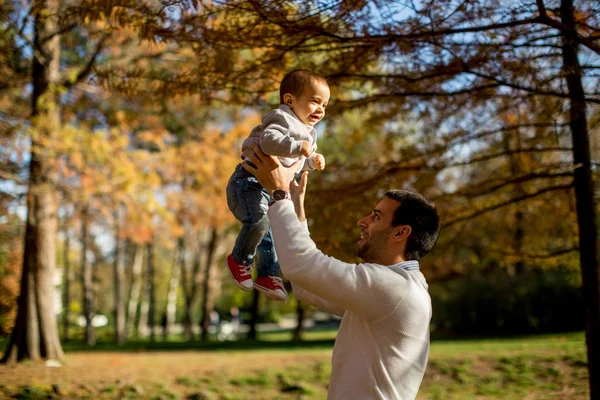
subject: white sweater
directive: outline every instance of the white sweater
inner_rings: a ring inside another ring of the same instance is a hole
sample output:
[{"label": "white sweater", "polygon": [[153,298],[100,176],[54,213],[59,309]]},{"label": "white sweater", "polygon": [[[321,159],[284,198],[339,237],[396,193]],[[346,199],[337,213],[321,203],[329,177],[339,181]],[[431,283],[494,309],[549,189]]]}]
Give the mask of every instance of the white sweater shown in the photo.
[{"label": "white sweater", "polygon": [[299,222],[291,201],[278,201],[270,207],[268,214],[272,229],[277,254],[283,274],[292,282],[294,293],[298,299],[343,317],[333,350],[332,369],[328,394],[328,399],[350,400],[390,399],[409,400],[415,399],[424,374],[429,354],[429,325],[431,317],[431,302],[426,281],[415,260],[390,266],[375,264],[350,264],[325,255],[317,249],[309,234],[305,223]]}]

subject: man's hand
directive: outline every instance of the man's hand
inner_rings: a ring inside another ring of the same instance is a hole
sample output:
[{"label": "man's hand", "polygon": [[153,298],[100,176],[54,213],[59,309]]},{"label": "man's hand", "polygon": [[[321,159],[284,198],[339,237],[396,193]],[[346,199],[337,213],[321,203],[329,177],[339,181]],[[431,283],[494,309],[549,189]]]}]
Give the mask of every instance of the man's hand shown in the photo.
[{"label": "man's hand", "polygon": [[325,167],[325,159],[323,155],[315,152],[312,158],[313,164],[316,170],[321,171],[323,171]]},{"label": "man's hand", "polygon": [[283,167],[276,157],[264,154],[258,145],[253,144],[250,149],[245,151],[245,155],[249,161],[256,165],[256,168],[246,162],[242,163],[243,168],[254,175],[264,188],[270,193],[278,189],[290,191],[290,183],[299,167],[300,159],[289,167]]},{"label": "man's hand", "polygon": [[308,141],[302,141],[301,144],[301,154],[305,156],[305,157],[309,157],[311,155],[312,151],[312,146],[310,142]]},{"label": "man's hand", "polygon": [[304,221],[306,219],[304,207],[304,200],[306,191],[307,183],[308,171],[304,171],[301,176],[300,183],[298,184],[295,179],[290,182],[290,193],[294,206],[297,215],[300,222]]}]

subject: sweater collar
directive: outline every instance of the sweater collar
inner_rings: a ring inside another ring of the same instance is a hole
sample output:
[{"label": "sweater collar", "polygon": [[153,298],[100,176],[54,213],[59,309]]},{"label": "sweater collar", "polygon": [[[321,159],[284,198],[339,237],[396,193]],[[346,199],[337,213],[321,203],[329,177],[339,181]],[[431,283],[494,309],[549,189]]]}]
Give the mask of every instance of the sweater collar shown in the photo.
[{"label": "sweater collar", "polygon": [[392,267],[396,269],[402,269],[408,271],[420,270],[419,269],[419,262],[415,260],[408,260],[410,261],[406,261],[393,265]]},{"label": "sweater collar", "polygon": [[419,262],[415,260],[411,260],[392,265],[390,268],[397,273],[401,271],[413,272],[411,273],[418,272],[413,275],[418,281],[420,281],[424,288],[428,290],[428,285],[425,278],[422,274],[419,269]]}]

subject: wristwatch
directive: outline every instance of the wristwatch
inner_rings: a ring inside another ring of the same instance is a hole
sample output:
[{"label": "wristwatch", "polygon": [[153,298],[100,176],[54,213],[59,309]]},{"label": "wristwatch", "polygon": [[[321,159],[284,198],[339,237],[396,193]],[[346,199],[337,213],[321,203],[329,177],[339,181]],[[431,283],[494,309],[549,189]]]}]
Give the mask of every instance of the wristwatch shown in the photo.
[{"label": "wristwatch", "polygon": [[291,200],[291,198],[290,193],[284,190],[280,189],[275,189],[271,194],[271,199],[269,203],[269,207],[277,201],[284,200]]}]

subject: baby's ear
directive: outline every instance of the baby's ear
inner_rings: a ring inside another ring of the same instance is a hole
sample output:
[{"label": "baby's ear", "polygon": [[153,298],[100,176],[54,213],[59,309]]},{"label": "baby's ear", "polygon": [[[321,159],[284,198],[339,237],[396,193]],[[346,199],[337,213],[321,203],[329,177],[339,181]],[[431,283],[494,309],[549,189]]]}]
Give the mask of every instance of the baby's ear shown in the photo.
[{"label": "baby's ear", "polygon": [[293,101],[294,99],[292,94],[290,93],[285,93],[283,97],[283,103],[288,106],[290,107],[293,105]]}]

